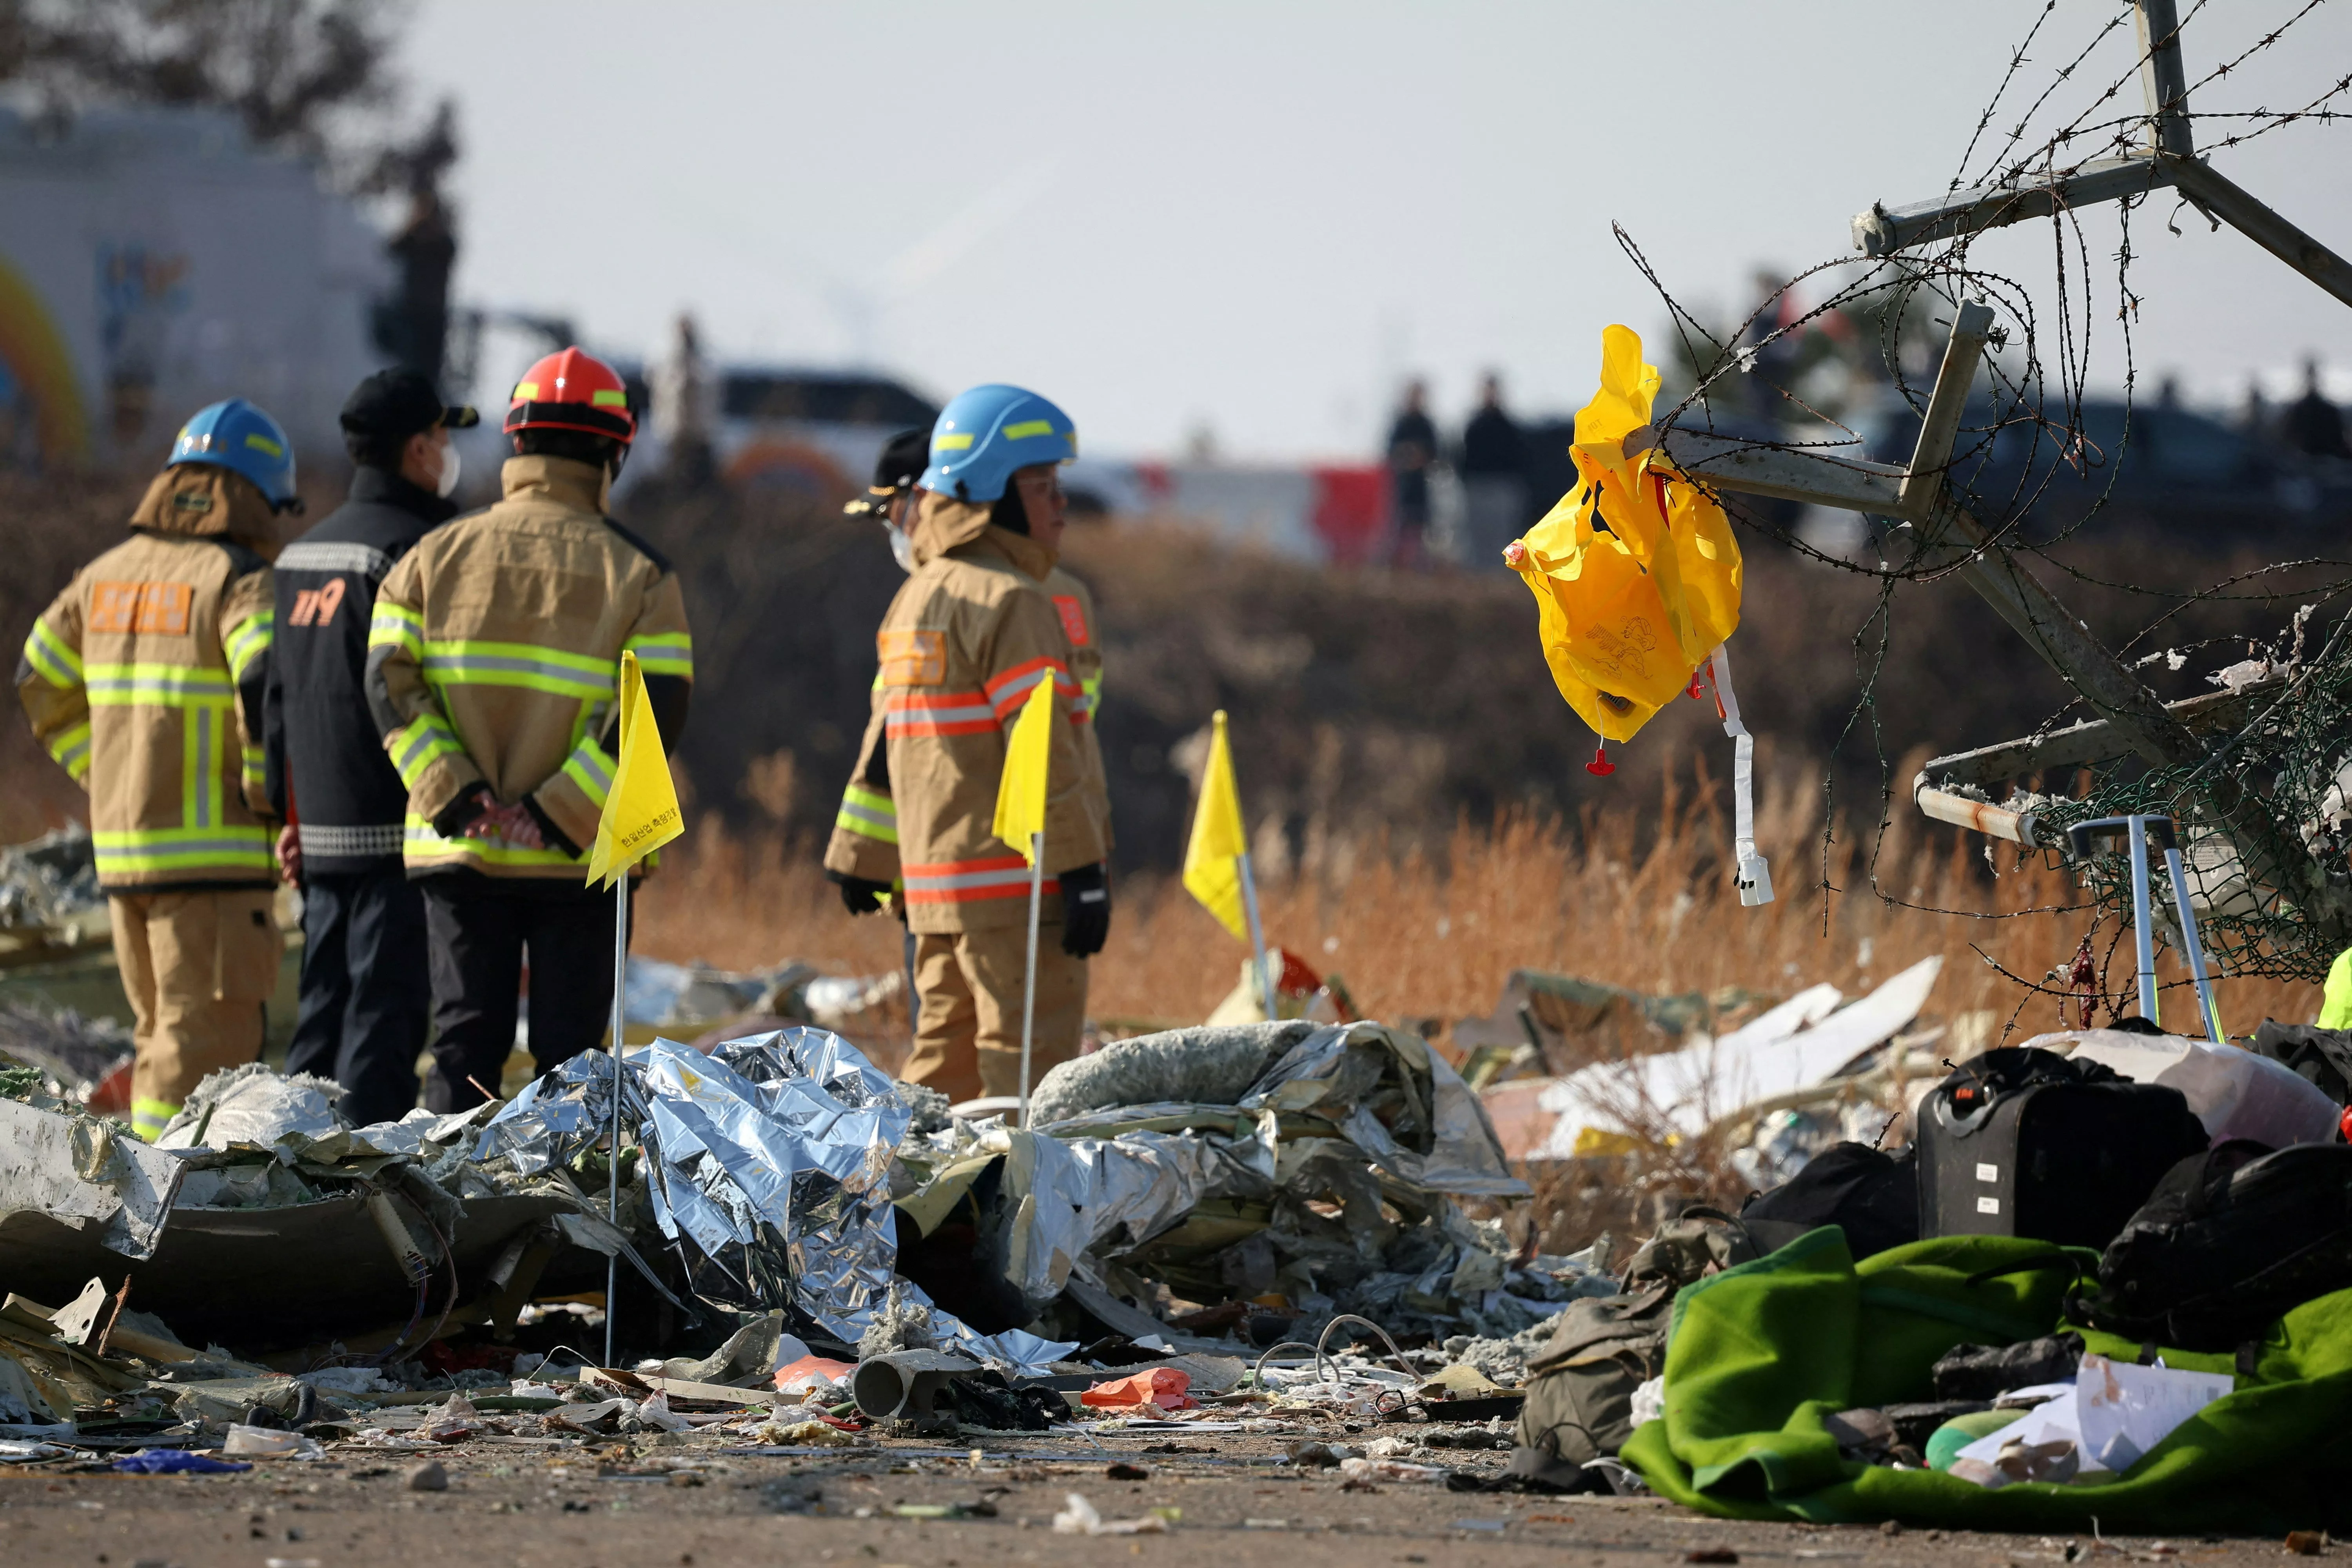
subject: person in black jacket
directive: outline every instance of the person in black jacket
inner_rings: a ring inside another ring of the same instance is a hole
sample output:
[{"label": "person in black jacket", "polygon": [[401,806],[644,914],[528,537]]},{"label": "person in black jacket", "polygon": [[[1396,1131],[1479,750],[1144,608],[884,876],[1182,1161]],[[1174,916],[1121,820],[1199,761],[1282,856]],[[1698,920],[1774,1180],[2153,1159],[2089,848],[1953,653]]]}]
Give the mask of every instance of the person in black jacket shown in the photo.
[{"label": "person in black jacket", "polygon": [[331,1076],[343,1088],[341,1111],[355,1126],[400,1118],[416,1104],[415,1063],[425,1043],[429,997],[424,900],[403,869],[406,791],[378,735],[363,687],[372,607],[382,578],[428,531],[451,518],[459,462],[447,433],[478,423],[474,408],[446,405],[429,378],[413,370],[390,370],[367,377],[352,394],[340,417],[355,469],[347,502],[285,549],[277,561],[276,638],[265,708],[265,773],[269,801],[287,825],[278,845],[280,870],[304,892],[299,1010],[285,1070]]},{"label": "person in black jacket", "polygon": [[1457,468],[1464,480],[1467,563],[1474,570],[1495,570],[1504,548],[1523,532],[1529,520],[1525,443],[1520,427],[1503,406],[1499,377],[1490,372],[1484,379],[1479,409],[1465,425]]}]

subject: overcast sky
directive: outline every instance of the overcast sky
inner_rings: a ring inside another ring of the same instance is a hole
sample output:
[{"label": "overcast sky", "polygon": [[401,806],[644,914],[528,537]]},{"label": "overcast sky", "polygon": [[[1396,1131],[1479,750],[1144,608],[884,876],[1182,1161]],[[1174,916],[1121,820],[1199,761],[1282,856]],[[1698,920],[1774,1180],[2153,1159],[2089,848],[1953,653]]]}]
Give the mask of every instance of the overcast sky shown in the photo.
[{"label": "overcast sky", "polygon": [[[1361,453],[1374,446],[1402,377],[1425,372],[1448,422],[1466,410],[1481,369],[1497,367],[1522,408],[1571,410],[1595,384],[1600,328],[1619,320],[1654,338],[1664,313],[1609,233],[1622,221],[1681,299],[1744,311],[1756,264],[1789,270],[1847,253],[1849,217],[1875,197],[1895,205],[1940,193],[2042,0],[1674,0],[1674,4],[1037,4],[810,5],[704,0],[422,0],[406,52],[416,99],[454,93],[462,115],[460,298],[469,302],[572,312],[592,348],[656,352],[676,312],[690,309],[719,359],[811,365],[878,363],[936,397],[982,379],[1026,383],[1065,405],[1095,455],[1168,455],[1204,426],[1230,455],[1273,458]],[[2177,374],[2192,400],[2234,404],[2255,372],[2288,384],[2306,351],[2334,358],[2352,390],[2352,313],[2233,234],[2156,200],[2133,221],[2142,375]],[[2217,165],[2339,251],[2352,252],[2352,121],[2293,126],[2214,157]],[[2352,2],[2336,0],[2191,104],[2198,110],[2300,105],[2352,68]],[[2191,81],[2299,8],[2304,0],[2225,0],[2185,27]],[[2018,78],[2029,100],[2118,8],[2101,0],[2062,0]],[[2053,296],[2050,223],[1986,239],[1976,256]],[[2053,96],[2041,119],[2073,117],[2131,65],[2126,26]],[[2106,289],[2091,378],[2121,384],[2113,294],[2114,215],[2084,226]],[[1994,131],[2016,121],[2016,88]]]}]

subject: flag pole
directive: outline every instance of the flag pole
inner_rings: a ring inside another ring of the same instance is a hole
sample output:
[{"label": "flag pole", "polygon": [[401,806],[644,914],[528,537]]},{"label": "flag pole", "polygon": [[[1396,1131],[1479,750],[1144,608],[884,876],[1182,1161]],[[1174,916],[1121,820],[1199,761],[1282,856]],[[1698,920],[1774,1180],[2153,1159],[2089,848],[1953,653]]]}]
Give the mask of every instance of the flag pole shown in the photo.
[{"label": "flag pole", "polygon": [[1263,932],[1250,854],[1244,849],[1236,858],[1248,926],[1253,947],[1261,998],[1266,1021],[1276,1021],[1279,1015]]},{"label": "flag pole", "polygon": [[1035,985],[1041,921],[1044,833],[1036,831],[1031,835],[1031,879],[1023,1027],[1019,1082],[1019,1113],[1022,1128],[1028,1128],[1033,1051]]},{"label": "flag pole", "polygon": [[[615,879],[615,925],[614,972],[610,1028],[613,1062],[612,1100],[609,1145],[608,1221],[619,1231],[617,1209],[621,1150],[625,971],[629,921],[628,874],[625,867]],[[609,1257],[604,1316],[604,1365],[614,1366],[615,1326],[617,1301],[617,1254]]]}]

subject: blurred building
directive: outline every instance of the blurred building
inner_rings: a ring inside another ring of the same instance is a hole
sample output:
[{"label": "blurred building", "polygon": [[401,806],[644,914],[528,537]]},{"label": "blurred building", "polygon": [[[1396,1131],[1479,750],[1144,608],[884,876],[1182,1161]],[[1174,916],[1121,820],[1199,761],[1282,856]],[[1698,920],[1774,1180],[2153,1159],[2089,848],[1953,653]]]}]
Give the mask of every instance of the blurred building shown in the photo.
[{"label": "blurred building", "polygon": [[233,114],[200,110],[127,110],[86,112],[61,125],[0,109],[0,461],[52,468],[155,467],[184,416],[212,400],[241,395],[270,410],[304,450],[341,451],[336,414],[353,383],[383,362],[370,338],[373,305],[397,283],[381,239],[352,202],[326,191],[308,162],[254,150]]}]

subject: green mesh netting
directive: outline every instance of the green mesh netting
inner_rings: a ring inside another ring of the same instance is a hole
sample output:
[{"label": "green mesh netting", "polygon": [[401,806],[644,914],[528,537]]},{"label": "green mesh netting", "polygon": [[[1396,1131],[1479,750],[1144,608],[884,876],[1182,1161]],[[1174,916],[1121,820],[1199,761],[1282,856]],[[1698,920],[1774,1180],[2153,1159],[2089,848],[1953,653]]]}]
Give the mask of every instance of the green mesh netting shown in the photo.
[{"label": "green mesh netting", "polygon": [[[2247,689],[2231,727],[2204,735],[2210,754],[2196,765],[2158,770],[2127,754],[2096,761],[2042,781],[2045,792],[2011,802],[2033,810],[2048,863],[2074,875],[2105,915],[2129,925],[2133,903],[2129,860],[2120,845],[2077,858],[2065,845],[2065,827],[2080,822],[2138,814],[2171,816],[2177,825],[2201,944],[2215,973],[2318,981],[2352,939],[2346,916],[2352,904],[2352,616],[2336,626],[2318,655]],[[2158,937],[2177,952],[2181,948],[2172,890],[2160,856],[2151,852],[2150,877]],[[2270,826],[2269,852],[2255,836],[2229,826],[2224,816]]]}]

